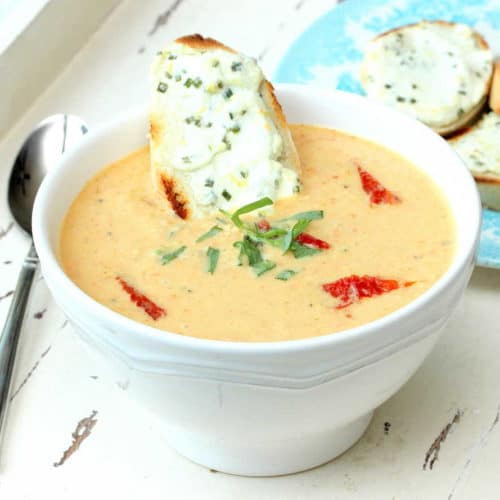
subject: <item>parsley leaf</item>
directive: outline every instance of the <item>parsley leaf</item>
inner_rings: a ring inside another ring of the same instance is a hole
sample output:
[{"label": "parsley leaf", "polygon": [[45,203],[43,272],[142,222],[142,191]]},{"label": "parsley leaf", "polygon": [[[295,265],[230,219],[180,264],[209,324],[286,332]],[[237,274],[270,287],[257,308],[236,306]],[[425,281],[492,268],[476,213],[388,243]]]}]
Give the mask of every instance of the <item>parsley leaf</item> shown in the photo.
[{"label": "parsley leaf", "polygon": [[275,279],[281,280],[283,281],[287,281],[296,274],[298,272],[290,269],[286,269],[276,274]]},{"label": "parsley leaf", "polygon": [[310,256],[315,255],[321,252],[323,250],[316,248],[310,247],[303,245],[294,241],[291,246],[290,249],[296,259]]},{"label": "parsley leaf", "polygon": [[212,274],[213,274],[217,266],[219,258],[220,252],[220,250],[212,247],[207,248],[207,254],[208,262],[207,271]]},{"label": "parsley leaf", "polygon": [[276,263],[272,261],[268,260],[263,260],[252,267],[256,275],[259,276],[271,270],[276,267]]},{"label": "parsley leaf", "polygon": [[156,252],[157,254],[160,258],[160,262],[163,266],[169,263],[173,260],[180,256],[185,250],[187,246],[183,246],[171,252],[162,249],[158,249]]},{"label": "parsley leaf", "polygon": [[293,215],[284,219],[282,219],[278,222],[282,222],[290,220],[307,220],[311,221],[321,219],[324,217],[324,211],[322,210],[313,210],[311,211],[301,212]]},{"label": "parsley leaf", "polygon": [[238,228],[243,229],[245,226],[244,222],[240,218],[240,216],[251,212],[256,210],[273,204],[273,201],[269,197],[265,197],[252,203],[245,205],[237,210],[231,215],[223,211],[224,214],[230,216],[231,220]]},{"label": "parsley leaf", "polygon": [[259,244],[247,236],[245,236],[243,240],[235,242],[233,246],[240,249],[240,252],[238,258],[239,265],[242,265],[246,257],[249,266],[253,267],[257,264],[263,261],[263,259],[259,248]]},{"label": "parsley leaf", "polygon": [[198,243],[215,236],[223,230],[220,226],[216,225],[215,225],[205,233],[196,240],[196,243]]}]

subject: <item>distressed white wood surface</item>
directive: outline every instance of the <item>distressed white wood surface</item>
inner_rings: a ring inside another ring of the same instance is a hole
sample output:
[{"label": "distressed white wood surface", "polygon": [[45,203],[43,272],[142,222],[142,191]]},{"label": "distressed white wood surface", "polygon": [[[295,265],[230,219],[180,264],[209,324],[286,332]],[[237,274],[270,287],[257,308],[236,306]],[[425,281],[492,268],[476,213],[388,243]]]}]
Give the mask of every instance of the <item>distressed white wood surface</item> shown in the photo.
[{"label": "distressed white wood surface", "polygon": [[[379,409],[368,431],[358,444],[335,461],[305,473],[275,478],[244,478],[211,472],[175,454],[162,439],[162,423],[128,398],[126,380],[117,380],[106,360],[77,338],[54,303],[41,278],[37,281],[30,301],[18,361],[14,393],[0,469],[0,499],[12,500],[118,498],[122,500],[178,498],[187,499],[372,499],[499,499],[500,414],[500,271],[476,269],[461,307],[447,327],[441,341],[419,371],[401,391]],[[146,98],[149,61],[158,47],[175,36],[196,31],[210,35],[259,58],[269,75],[283,45],[334,2],[325,0],[254,0],[248,3],[225,0],[129,0],[122,3],[67,68],[0,144],[0,249],[0,298],[13,288],[28,241],[12,223],[5,201],[8,168],[26,132],[40,119],[59,110],[82,115],[92,128],[124,108],[141,104]],[[61,467],[53,467],[71,442],[71,435],[79,421],[95,412],[97,420],[87,440]],[[427,451],[459,411],[461,419],[452,425],[432,469],[422,469]],[[0,299],[0,320],[2,324],[11,297]]]}]

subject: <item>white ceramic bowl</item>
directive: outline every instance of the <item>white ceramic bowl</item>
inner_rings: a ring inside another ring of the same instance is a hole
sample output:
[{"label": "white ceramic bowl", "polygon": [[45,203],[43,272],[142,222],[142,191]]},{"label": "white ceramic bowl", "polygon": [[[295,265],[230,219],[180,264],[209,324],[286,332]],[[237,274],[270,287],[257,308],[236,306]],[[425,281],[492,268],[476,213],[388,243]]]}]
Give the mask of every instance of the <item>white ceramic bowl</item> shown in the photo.
[{"label": "white ceramic bowl", "polygon": [[121,375],[129,380],[129,392],[163,418],[168,442],[182,454],[196,462],[217,470],[246,475],[276,475],[304,470],[328,461],[354,444],[369,424],[374,409],[396,392],[417,369],[436,342],[440,331],[455,308],[468,282],[474,263],[480,228],[480,202],[472,177],[445,141],[417,121],[361,97],[340,92],[320,91],[298,85],[278,85],[277,94],[290,123],[300,122],[341,129],[383,145],[399,153],[430,174],[444,192],[451,206],[457,226],[457,248],[452,264],[443,277],[424,294],[408,305],[374,322],[340,333],[304,340],[266,343],[243,343],[202,340],[164,332],[135,322],[104,307],[82,292],[64,273],[58,261],[58,243],[61,224],[70,205],[85,183],[102,167],[145,144],[148,127],[147,109],[128,113],[86,136],[78,147],[65,155],[44,181],[36,201],[33,223],[34,238],[44,277],[55,299],[82,336],[101,350]]}]

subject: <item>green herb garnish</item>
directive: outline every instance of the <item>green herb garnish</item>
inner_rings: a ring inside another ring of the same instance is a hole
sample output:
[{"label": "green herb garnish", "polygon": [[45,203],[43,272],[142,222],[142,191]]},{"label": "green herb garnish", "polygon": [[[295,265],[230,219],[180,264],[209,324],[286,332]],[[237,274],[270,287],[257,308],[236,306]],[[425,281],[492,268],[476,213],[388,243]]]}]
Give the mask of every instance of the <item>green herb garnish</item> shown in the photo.
[{"label": "green herb garnish", "polygon": [[158,86],[157,87],[157,91],[163,93],[165,93],[168,88],[168,87],[167,83],[163,82],[159,82]]},{"label": "green herb garnish", "polygon": [[162,249],[158,249],[156,252],[157,254],[160,258],[160,262],[163,266],[169,263],[173,260],[180,256],[185,250],[187,246],[183,246],[171,252]]},{"label": "green herb garnish", "polygon": [[196,243],[198,243],[215,236],[223,230],[220,226],[216,225],[215,225],[205,233],[196,240]]},{"label": "green herb garnish", "polygon": [[242,63],[240,62],[233,62],[231,65],[231,70],[234,71],[241,71],[242,67]]},{"label": "green herb garnish", "polygon": [[268,260],[264,260],[260,262],[253,266],[253,269],[256,275],[259,276],[271,270],[276,267],[276,264],[272,261]]},{"label": "green herb garnish", "polygon": [[229,215],[233,223],[240,229],[244,228],[244,222],[240,220],[240,216],[254,211],[259,209],[273,204],[273,201],[269,197],[265,197],[252,203],[242,206],[231,215],[225,213],[225,215]]},{"label": "green herb garnish", "polygon": [[189,77],[190,78],[187,78],[184,84],[185,87],[190,88],[193,83],[194,83],[193,79]]},{"label": "green herb garnish", "polygon": [[313,210],[311,211],[301,212],[280,220],[282,221],[279,222],[284,221],[282,222],[289,220],[309,220],[309,221],[321,219],[324,217],[324,212],[321,210]]},{"label": "green herb garnish", "polygon": [[302,258],[318,254],[323,250],[316,248],[303,245],[295,241],[291,244],[290,249],[296,259]]},{"label": "green herb garnish", "polygon": [[243,265],[245,257],[249,266],[253,267],[263,260],[259,247],[259,244],[251,239],[246,235],[243,240],[235,242],[233,246],[240,249],[240,252],[238,258],[238,264]]},{"label": "green herb garnish", "polygon": [[217,266],[219,258],[220,252],[220,250],[212,247],[207,248],[207,255],[206,253],[208,260],[207,271],[212,274],[213,274]]},{"label": "green herb garnish", "polygon": [[281,280],[283,281],[287,281],[297,273],[296,271],[290,269],[286,269],[276,274],[275,279]]},{"label": "green herb garnish", "polygon": [[233,91],[229,88],[224,92],[224,96],[227,100],[228,99],[233,95]]},{"label": "green herb garnish", "polygon": [[207,178],[205,181],[204,186],[207,187],[213,187],[214,185],[214,180],[211,178]]},{"label": "green herb garnish", "polygon": [[228,201],[230,201],[232,197],[232,196],[225,188],[221,193],[223,197]]}]

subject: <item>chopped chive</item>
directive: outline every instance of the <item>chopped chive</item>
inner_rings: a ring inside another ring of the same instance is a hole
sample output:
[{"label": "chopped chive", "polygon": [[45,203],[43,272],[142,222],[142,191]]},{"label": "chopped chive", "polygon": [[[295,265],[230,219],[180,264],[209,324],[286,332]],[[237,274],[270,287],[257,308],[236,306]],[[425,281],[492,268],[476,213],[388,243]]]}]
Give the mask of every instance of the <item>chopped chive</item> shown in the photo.
[{"label": "chopped chive", "polygon": [[158,86],[157,87],[157,91],[163,93],[165,93],[168,88],[168,87],[167,83],[163,82],[159,82]]},{"label": "chopped chive", "polygon": [[191,163],[191,157],[187,156],[183,156],[185,157],[182,157],[182,161],[185,163]]},{"label": "chopped chive", "polygon": [[194,79],[193,84],[196,87],[194,88],[199,88],[202,84],[203,83],[201,79],[198,77]]},{"label": "chopped chive", "polygon": [[283,222],[289,220],[309,220],[309,221],[321,219],[324,217],[324,211],[322,210],[313,210],[311,211],[301,212],[280,220],[279,222]]},{"label": "chopped chive", "polygon": [[281,280],[283,281],[287,281],[297,273],[296,271],[290,269],[286,269],[276,274],[275,279]]},{"label": "chopped chive", "polygon": [[227,100],[228,99],[233,95],[233,91],[229,88],[224,92],[224,96]]},{"label": "chopped chive", "polygon": [[168,252],[164,250],[160,249],[156,251],[157,255],[159,255],[161,264],[165,265],[169,263],[173,260],[180,256],[185,250],[187,246],[183,246],[171,252]]},{"label": "chopped chive", "polygon": [[219,80],[218,82],[217,80],[217,87],[220,89],[222,89],[224,85],[223,86],[223,82]]},{"label": "chopped chive", "polygon": [[223,197],[228,201],[230,201],[232,197],[232,196],[225,188],[221,193]]},{"label": "chopped chive", "polygon": [[219,66],[219,61],[218,59],[214,59],[213,61],[212,59],[212,67],[216,67]]},{"label": "chopped chive", "polygon": [[248,176],[248,172],[246,171],[240,171],[240,176],[243,178],[247,178]]},{"label": "chopped chive", "polygon": [[230,150],[232,146],[231,143],[226,135],[225,135],[222,140],[222,141],[226,146],[227,149]]},{"label": "chopped chive", "polygon": [[207,187],[213,187],[214,185],[214,180],[211,178],[207,178],[205,181],[204,186]]},{"label": "chopped chive", "polygon": [[178,57],[176,55],[172,54],[171,53],[168,57],[169,60],[174,60]]},{"label": "chopped chive", "polygon": [[172,74],[171,74],[167,71],[165,74],[165,75],[168,79],[172,79]]},{"label": "chopped chive", "polygon": [[239,133],[240,131],[240,126],[238,125],[234,125],[234,126],[229,129],[229,130],[235,134]]},{"label": "chopped chive", "polygon": [[231,65],[231,70],[234,71],[241,71],[242,67],[242,63],[240,62],[233,62]]},{"label": "chopped chive", "polygon": [[234,117],[233,113],[231,112],[229,112],[229,115],[230,119],[233,119]]},{"label": "chopped chive", "polygon": [[198,243],[215,236],[223,230],[220,226],[216,225],[215,225],[205,233],[196,240],[196,243]]},{"label": "chopped chive", "polygon": [[398,101],[396,102],[405,102],[405,98],[401,96],[397,96],[396,100]]},{"label": "chopped chive", "polygon": [[272,261],[268,260],[264,260],[260,262],[253,266],[252,266],[256,276],[260,276],[276,267],[276,263]]},{"label": "chopped chive", "polygon": [[187,78],[184,84],[185,87],[190,88],[193,83],[194,83],[193,79],[189,77],[190,78]]},{"label": "chopped chive", "polygon": [[212,247],[209,247],[207,250],[208,263],[207,270],[209,273],[213,274],[217,266],[219,258],[220,252],[220,250]]},{"label": "chopped chive", "polygon": [[182,77],[181,75],[177,74],[174,78],[176,82],[177,82],[181,81]]}]

